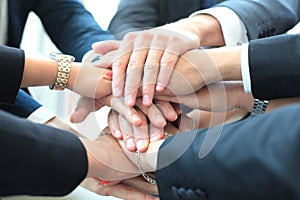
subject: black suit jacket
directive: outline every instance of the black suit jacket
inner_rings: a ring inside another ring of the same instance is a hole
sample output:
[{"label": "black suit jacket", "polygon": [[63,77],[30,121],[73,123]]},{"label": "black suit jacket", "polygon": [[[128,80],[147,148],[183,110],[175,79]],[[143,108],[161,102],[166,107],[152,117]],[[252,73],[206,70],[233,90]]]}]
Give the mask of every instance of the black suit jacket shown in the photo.
[{"label": "black suit jacket", "polygon": [[[3,111],[0,111],[0,155],[1,159],[0,174],[0,196],[25,194],[32,195],[52,195],[50,196],[64,195],[72,191],[84,178],[87,172],[87,160],[85,148],[76,136],[68,132],[43,125],[36,124],[32,123],[27,120],[16,117]],[[0,60],[1,64],[0,71],[0,104],[12,104],[21,82],[23,72],[24,58],[23,50],[0,46]]]},{"label": "black suit jacket", "polygon": [[[252,116],[244,120],[216,128],[194,130],[186,133],[181,133],[166,140],[161,147],[158,156],[158,167],[156,173],[156,177],[158,181],[158,187],[161,200],[177,200],[181,199],[190,200],[230,200],[234,199],[239,200],[264,200],[268,199],[279,200],[285,199],[294,200],[300,199],[300,174],[299,170],[300,164],[300,159],[299,155],[300,149],[300,120],[299,116],[300,110],[300,104],[292,106],[285,107],[264,115],[258,116]],[[203,144],[214,144],[213,140],[204,142],[208,134],[217,141],[215,145],[209,153],[203,157],[198,156]]]},{"label": "black suit jacket", "polygon": [[[126,33],[140,29],[151,28],[163,25],[172,22],[176,21],[179,19],[187,17],[194,12],[198,10],[203,8],[203,0],[144,0],[121,0],[118,9],[109,26],[109,30],[118,38],[122,38]],[[215,4],[223,0],[213,0],[211,4]]]}]

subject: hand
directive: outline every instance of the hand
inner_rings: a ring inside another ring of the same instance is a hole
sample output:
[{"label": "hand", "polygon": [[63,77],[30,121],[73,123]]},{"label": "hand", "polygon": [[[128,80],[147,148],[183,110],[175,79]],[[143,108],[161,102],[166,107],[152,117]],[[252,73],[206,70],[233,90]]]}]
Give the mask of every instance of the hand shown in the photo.
[{"label": "hand", "polygon": [[158,200],[159,198],[152,195],[150,194],[158,194],[158,190],[156,185],[150,184],[145,181],[141,176],[133,178],[129,179],[128,179],[121,182],[120,183],[111,185],[112,184],[106,185],[101,184],[96,180],[92,178],[85,179],[81,184],[81,186],[87,189],[100,195],[107,196],[113,196],[117,198],[125,199],[130,200]]},{"label": "hand", "polygon": [[121,148],[117,140],[110,135],[108,129],[105,129],[98,139],[93,141],[84,138],[80,138],[80,139],[85,147],[87,152],[88,162],[88,172],[87,177],[98,177],[101,179],[109,181],[119,181],[138,176],[139,174],[138,170],[135,164],[133,164],[131,160],[129,160],[127,156]]},{"label": "hand", "polygon": [[[133,32],[126,35],[121,43],[118,52],[118,58],[113,61],[113,95],[120,98],[124,93],[125,99],[125,103],[130,106],[134,106],[138,89],[142,81],[143,88],[142,91],[143,100],[143,104],[147,106],[151,105],[155,87],[156,85],[156,91],[161,91],[164,89],[168,82],[179,55],[189,50],[198,48],[200,43],[197,36],[193,36],[192,39],[186,36],[172,30],[172,28],[167,28],[168,26],[157,28],[146,31]],[[105,48],[106,44],[102,42],[102,43],[92,46],[96,52],[100,49]],[[126,74],[126,80],[125,77],[125,72]]]},{"label": "hand", "polygon": [[[84,138],[80,138],[87,151],[88,163],[88,172],[87,177],[97,177],[103,180],[112,181],[120,181],[131,178],[139,176],[140,172],[135,164],[136,162],[136,156],[135,152],[128,151],[122,139],[118,141],[112,136],[110,131],[108,127],[103,130],[98,139],[92,141]],[[145,173],[148,172],[153,172],[156,170],[158,151],[160,146],[165,140],[161,140],[150,143],[148,151],[140,154],[140,161],[141,167]]]},{"label": "hand", "polygon": [[[157,104],[153,104],[149,107],[142,106],[141,99],[138,99],[137,104],[138,111],[140,116],[141,116],[142,122],[139,126],[134,125],[130,122],[126,116],[128,112],[125,111],[133,108],[127,106],[118,98],[112,98],[116,99],[116,103],[111,103],[120,105],[118,106],[112,106],[113,110],[109,113],[108,120],[108,124],[112,133],[116,138],[121,139],[123,138],[127,148],[131,151],[137,151],[143,152],[147,150],[149,143],[158,140],[162,138],[164,133],[163,130],[166,124],[166,120],[169,121],[173,121],[177,119],[179,110],[178,108],[174,108],[170,103],[166,102],[156,101]],[[120,110],[122,107],[126,108]],[[149,124],[147,123],[149,119]]]},{"label": "hand", "polygon": [[237,109],[241,109],[246,111],[251,112],[254,100],[253,96],[250,94],[245,94],[244,91],[242,82],[221,82],[217,83],[213,83],[199,90],[195,93],[190,94],[181,96],[174,97],[166,96],[156,96],[155,98],[162,100],[168,100],[175,103],[180,103],[190,108],[199,109],[204,111],[221,112],[225,112],[232,111]]},{"label": "hand", "polygon": [[115,55],[114,56],[114,51],[116,47],[114,42],[113,42],[108,45],[104,48],[98,51],[100,53],[92,52],[94,51],[89,52],[86,58],[83,63],[73,63],[69,81],[67,87],[77,93],[83,96],[93,98],[101,98],[108,95],[112,93],[111,84],[112,76],[111,65],[111,61]]}]

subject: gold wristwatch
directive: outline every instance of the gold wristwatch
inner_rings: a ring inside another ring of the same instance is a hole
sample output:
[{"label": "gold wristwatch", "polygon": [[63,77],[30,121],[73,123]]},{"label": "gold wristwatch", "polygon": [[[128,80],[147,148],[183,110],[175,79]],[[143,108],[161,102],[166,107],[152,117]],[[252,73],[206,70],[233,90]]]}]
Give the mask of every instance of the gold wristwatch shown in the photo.
[{"label": "gold wristwatch", "polygon": [[57,74],[55,82],[50,86],[48,87],[52,90],[63,90],[66,88],[69,78],[71,69],[72,61],[73,63],[75,59],[73,56],[60,53],[51,53],[50,56],[50,58],[54,59],[56,62],[57,60],[58,68]]}]

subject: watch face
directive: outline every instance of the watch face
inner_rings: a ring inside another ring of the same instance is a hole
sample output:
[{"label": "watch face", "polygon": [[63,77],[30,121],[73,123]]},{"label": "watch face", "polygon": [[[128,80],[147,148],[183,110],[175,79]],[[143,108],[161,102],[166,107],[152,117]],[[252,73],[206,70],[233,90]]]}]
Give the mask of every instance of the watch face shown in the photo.
[{"label": "watch face", "polygon": [[50,58],[55,60],[58,61],[64,58],[65,56],[65,58],[69,58],[69,62],[73,62],[75,59],[73,56],[60,53],[57,53],[53,52],[51,53],[50,54]]},{"label": "watch face", "polygon": [[52,52],[51,54],[50,52],[50,58],[54,59],[54,60],[58,61],[59,57],[58,59],[58,53],[56,53]]}]

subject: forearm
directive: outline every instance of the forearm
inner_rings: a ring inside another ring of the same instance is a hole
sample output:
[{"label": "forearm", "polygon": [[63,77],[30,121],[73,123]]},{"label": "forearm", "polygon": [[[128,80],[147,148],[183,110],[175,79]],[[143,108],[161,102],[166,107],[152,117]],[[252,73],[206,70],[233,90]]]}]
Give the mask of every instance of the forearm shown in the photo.
[{"label": "forearm", "polygon": [[34,56],[30,56],[26,54],[25,56],[25,60],[23,76],[21,84],[21,87],[40,86],[48,86],[52,85],[55,81],[57,73],[57,62],[53,60]]},{"label": "forearm", "polygon": [[[100,98],[112,93],[111,92],[111,79],[110,74],[105,72],[110,71],[110,70],[99,68],[93,65],[93,63],[89,62],[80,63],[76,62],[71,63],[69,78],[67,79],[67,83],[66,88],[67,88],[81,95],[93,98]],[[56,79],[58,73],[58,65],[56,61],[51,59],[37,57],[27,56],[25,58],[24,71],[21,85],[22,87],[37,86],[52,86]]]}]

